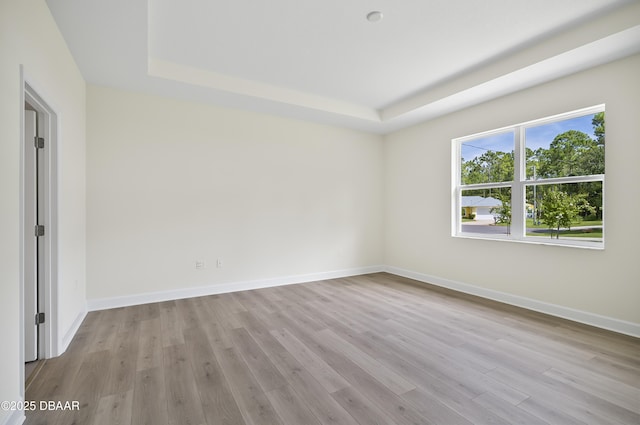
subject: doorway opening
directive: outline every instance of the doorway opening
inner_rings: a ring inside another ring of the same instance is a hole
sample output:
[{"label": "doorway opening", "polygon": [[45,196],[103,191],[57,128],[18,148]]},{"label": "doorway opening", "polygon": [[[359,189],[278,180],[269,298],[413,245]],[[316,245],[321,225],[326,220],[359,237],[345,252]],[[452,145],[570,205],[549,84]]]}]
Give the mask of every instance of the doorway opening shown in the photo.
[{"label": "doorway opening", "polygon": [[57,351],[56,313],[57,309],[57,249],[57,194],[56,190],[57,154],[57,114],[38,94],[28,82],[23,82],[23,102],[21,152],[21,288],[21,387],[25,388],[38,371],[46,359],[53,356]]}]

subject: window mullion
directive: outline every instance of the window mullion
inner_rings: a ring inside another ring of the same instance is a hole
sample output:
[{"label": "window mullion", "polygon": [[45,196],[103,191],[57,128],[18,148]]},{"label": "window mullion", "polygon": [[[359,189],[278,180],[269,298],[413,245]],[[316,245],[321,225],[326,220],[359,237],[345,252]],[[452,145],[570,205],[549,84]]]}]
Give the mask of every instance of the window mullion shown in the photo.
[{"label": "window mullion", "polygon": [[461,164],[461,143],[454,143],[452,147],[452,156],[453,162],[452,167],[452,206],[453,216],[451,222],[451,232],[452,236],[458,235],[461,231],[461,194],[462,190],[460,188],[462,183],[461,176],[462,169]]},{"label": "window mullion", "polygon": [[526,156],[524,138],[524,132],[521,127],[515,127],[514,165],[514,179],[511,190],[511,211],[512,215],[511,230],[512,237],[519,239],[523,239],[525,234],[525,218],[524,204],[525,192],[523,182],[526,177],[526,171],[525,167],[526,161]]}]

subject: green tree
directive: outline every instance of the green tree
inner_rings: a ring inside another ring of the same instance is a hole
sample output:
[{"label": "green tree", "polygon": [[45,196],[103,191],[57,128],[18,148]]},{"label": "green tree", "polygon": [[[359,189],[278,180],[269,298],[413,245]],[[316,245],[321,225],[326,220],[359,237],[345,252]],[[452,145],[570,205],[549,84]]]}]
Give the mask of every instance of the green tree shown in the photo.
[{"label": "green tree", "polygon": [[540,167],[540,158],[544,149],[540,148],[535,151],[528,147],[527,146],[525,150],[526,156],[526,168],[527,178],[533,179],[535,173],[538,178]]},{"label": "green tree", "polygon": [[[462,184],[472,184],[494,182],[503,182],[513,180],[514,168],[514,159],[513,152],[505,152],[489,150],[481,155],[467,161],[462,160],[461,168],[462,174],[461,176]],[[477,195],[486,196],[491,196],[491,192],[478,191]]]},{"label": "green tree", "polygon": [[590,206],[587,199],[587,194],[583,193],[575,194],[569,194],[556,188],[546,191],[542,199],[541,211],[540,213],[542,222],[548,226],[551,231],[552,239],[554,234],[554,228],[556,232],[556,238],[559,239],[560,229],[565,228],[570,229],[571,225],[577,223],[581,220],[580,214],[586,211],[593,214],[595,211],[595,207]]},{"label": "green tree", "polygon": [[[592,154],[591,163],[598,164],[596,171],[604,174],[605,166],[605,112],[601,112],[594,115],[592,122],[597,145],[597,151]],[[596,212],[595,214],[598,219],[602,219],[602,187],[601,183],[583,183],[581,189],[581,193],[587,193],[589,204],[596,207]]]},{"label": "green tree", "polygon": [[501,206],[491,208],[490,212],[496,215],[495,220],[496,224],[506,224],[506,233],[510,235],[510,227],[512,218],[511,207],[511,203],[510,194],[497,193],[493,195],[495,198],[500,200],[502,204]]},{"label": "green tree", "polygon": [[594,134],[596,137],[596,141],[598,145],[604,146],[605,142],[605,115],[604,111],[599,113],[595,114],[592,120],[592,124],[594,129]]},{"label": "green tree", "polygon": [[539,162],[539,176],[545,178],[561,177],[581,175],[601,174],[604,173],[604,145],[600,146],[590,136],[583,132],[575,130],[570,130],[556,136],[549,146],[549,149],[539,149],[534,153]]}]

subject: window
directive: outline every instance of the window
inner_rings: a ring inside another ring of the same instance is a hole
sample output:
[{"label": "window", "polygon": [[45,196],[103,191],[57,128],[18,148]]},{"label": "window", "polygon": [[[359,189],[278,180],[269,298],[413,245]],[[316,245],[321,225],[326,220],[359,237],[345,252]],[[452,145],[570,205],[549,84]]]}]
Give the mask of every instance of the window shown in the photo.
[{"label": "window", "polygon": [[598,248],[604,247],[605,112],[604,104],[564,114],[453,140],[453,191],[452,210],[453,236],[505,240]]}]

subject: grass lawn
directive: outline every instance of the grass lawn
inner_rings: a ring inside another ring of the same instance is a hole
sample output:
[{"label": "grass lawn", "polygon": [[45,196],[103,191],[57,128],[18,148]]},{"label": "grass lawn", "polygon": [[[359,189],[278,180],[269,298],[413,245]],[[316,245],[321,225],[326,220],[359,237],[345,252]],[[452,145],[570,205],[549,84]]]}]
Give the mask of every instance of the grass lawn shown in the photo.
[{"label": "grass lawn", "polygon": [[[560,233],[560,238],[565,237],[578,238],[582,237],[587,238],[601,239],[603,235],[602,228],[602,220],[596,220],[588,221],[584,220],[573,224],[573,226],[578,226],[582,227],[587,226],[594,226],[594,228],[571,229],[571,230],[561,228]],[[548,226],[544,224],[533,225],[533,219],[527,219],[526,221],[527,229],[544,229],[548,230]],[[543,234],[539,232],[527,232],[527,236],[546,237],[552,237],[547,233]]]},{"label": "grass lawn", "polygon": [[[586,221],[582,221],[575,223],[573,223],[572,226],[602,226],[602,220],[596,220],[588,221],[584,220]],[[533,219],[526,219],[526,225],[527,229],[535,228],[536,229],[548,229],[547,225],[541,222],[540,224],[536,225],[533,224]],[[506,223],[500,223],[496,226],[506,226]],[[472,221],[471,219],[466,221]],[[465,221],[463,218],[463,222]]]},{"label": "grass lawn", "polygon": [[[577,222],[572,225],[575,226],[601,226],[602,224],[602,220],[595,220],[589,221],[585,220],[583,221]],[[547,228],[549,227],[545,224],[541,223],[537,225],[533,225],[533,219],[528,219],[527,218],[526,223],[527,228]]]},{"label": "grass lawn", "polygon": [[[574,238],[578,237],[591,238],[602,238],[603,234],[602,229],[589,229],[567,230],[560,230],[560,238],[566,237],[570,237]],[[544,237],[551,238],[550,234],[527,232],[526,236]],[[554,239],[555,237],[555,231],[554,233]]]},{"label": "grass lawn", "polygon": [[[581,237],[588,238],[601,239],[603,235],[602,228],[602,220],[593,220],[591,221],[581,221],[572,225],[575,226],[593,226],[596,228],[578,229],[573,229],[569,230],[560,228],[560,237],[568,237],[577,238]],[[533,219],[527,219],[526,222],[527,230],[532,229],[541,229],[548,230],[548,226],[542,223],[535,225],[533,223]],[[544,237],[551,238],[548,232],[527,232],[526,236]],[[506,226],[506,223],[501,223],[496,226]],[[554,239],[555,237],[555,228],[554,230]]]},{"label": "grass lawn", "polygon": [[[560,228],[560,238],[580,238],[603,239],[602,220],[584,220],[572,224],[573,227],[581,227],[578,229],[572,228],[571,230],[564,228]],[[526,221],[526,236],[552,239],[550,234],[554,234],[553,238],[556,239],[555,228],[552,232],[545,223],[541,223],[534,226],[533,219],[528,218]],[[473,222],[476,220],[466,218],[462,218],[462,223]],[[507,223],[498,223],[494,226],[507,226]],[[538,229],[541,231],[530,231],[534,229]]]}]

